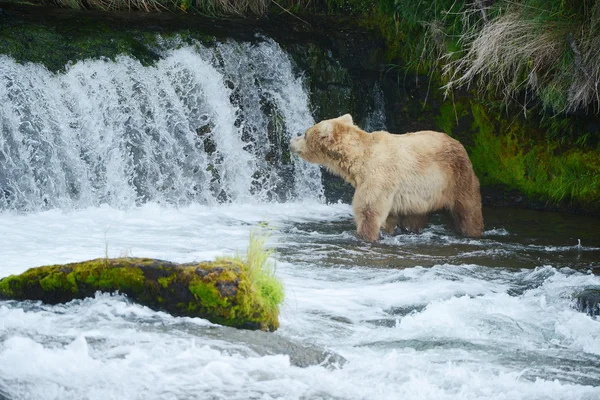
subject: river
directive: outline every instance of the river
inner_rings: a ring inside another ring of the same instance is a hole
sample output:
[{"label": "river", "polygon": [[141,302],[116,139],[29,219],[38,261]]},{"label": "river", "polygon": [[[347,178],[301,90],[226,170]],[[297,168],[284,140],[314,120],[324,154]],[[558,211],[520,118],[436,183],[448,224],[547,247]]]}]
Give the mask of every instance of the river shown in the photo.
[{"label": "river", "polygon": [[281,310],[280,329],[273,333],[241,331],[197,319],[173,317],[132,303],[119,294],[99,294],[93,298],[52,306],[34,302],[0,301],[0,399],[512,399],[570,399],[593,400],[600,398],[600,322],[574,309],[573,295],[587,287],[600,285],[600,278],[590,271],[600,269],[600,220],[591,218],[513,209],[484,209],[485,233],[481,239],[465,239],[449,231],[437,216],[422,234],[386,235],[372,245],[356,238],[349,204],[325,204],[319,170],[281,151],[289,139],[313,123],[302,76],[276,43],[267,39],[258,44],[225,42],[210,48],[168,42],[157,65],[145,66],[130,58],[78,61],[64,72],[52,73],[37,64],[20,65],[4,55],[0,60],[0,255],[0,278],[35,266],[125,255],[191,262],[244,251],[251,230],[259,224],[270,233],[268,244],[276,250],[277,275],[285,286],[285,302]]}]

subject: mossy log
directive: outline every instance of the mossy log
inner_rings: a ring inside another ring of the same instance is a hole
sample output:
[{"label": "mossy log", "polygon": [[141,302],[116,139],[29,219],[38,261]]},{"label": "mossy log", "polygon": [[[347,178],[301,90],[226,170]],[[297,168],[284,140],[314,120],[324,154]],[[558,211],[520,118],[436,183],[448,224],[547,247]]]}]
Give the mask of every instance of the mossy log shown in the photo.
[{"label": "mossy log", "polygon": [[118,258],[114,259],[98,259],[77,263],[46,266],[30,269],[20,275],[13,275],[0,280],[0,299],[27,300],[38,300],[50,304],[64,303],[74,299],[93,297],[96,292],[121,292],[137,303],[178,316],[200,317],[215,323],[239,328],[272,331],[278,328],[278,306],[264,298],[264,293],[253,281],[243,260],[236,258],[189,264],[178,264],[161,260],[142,258]]}]

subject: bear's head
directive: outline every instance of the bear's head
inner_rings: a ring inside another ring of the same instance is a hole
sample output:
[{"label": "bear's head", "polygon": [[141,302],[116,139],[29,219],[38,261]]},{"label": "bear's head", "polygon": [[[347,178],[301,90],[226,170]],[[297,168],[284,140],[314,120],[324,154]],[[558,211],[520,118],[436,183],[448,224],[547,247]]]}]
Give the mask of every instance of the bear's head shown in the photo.
[{"label": "bear's head", "polygon": [[291,139],[290,144],[290,150],[295,153],[308,162],[320,164],[327,164],[333,158],[335,159],[338,155],[336,146],[340,141],[341,135],[348,131],[349,126],[354,127],[352,116],[348,113],[340,117],[322,121],[311,127],[302,135]]}]

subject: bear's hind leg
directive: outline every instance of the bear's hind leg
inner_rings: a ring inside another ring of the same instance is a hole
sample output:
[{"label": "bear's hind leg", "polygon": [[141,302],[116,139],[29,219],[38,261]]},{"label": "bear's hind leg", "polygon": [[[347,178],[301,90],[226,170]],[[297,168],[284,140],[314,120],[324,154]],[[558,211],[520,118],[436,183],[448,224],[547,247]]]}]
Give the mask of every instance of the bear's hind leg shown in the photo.
[{"label": "bear's hind leg", "polygon": [[397,215],[389,214],[386,220],[383,225],[383,230],[389,234],[393,234],[395,228],[398,224],[399,222],[399,218]]},{"label": "bear's hind leg", "polygon": [[401,217],[399,224],[402,229],[411,232],[419,233],[422,230],[428,225],[429,219],[429,215],[425,214],[416,214],[412,215],[406,215]]},{"label": "bear's hind leg", "polygon": [[457,203],[450,213],[454,227],[457,233],[461,234],[468,237],[472,237],[476,238],[481,236],[483,232],[483,220],[481,206],[480,204],[466,205],[461,203]]}]

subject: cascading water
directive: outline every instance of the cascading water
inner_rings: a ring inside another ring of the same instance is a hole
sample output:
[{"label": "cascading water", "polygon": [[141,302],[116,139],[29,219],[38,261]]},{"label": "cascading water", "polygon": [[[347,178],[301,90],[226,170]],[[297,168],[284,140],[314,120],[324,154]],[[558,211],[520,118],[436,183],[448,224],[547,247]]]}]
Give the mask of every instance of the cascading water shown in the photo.
[{"label": "cascading water", "polygon": [[198,44],[188,45],[176,44],[161,50],[163,56],[155,65],[147,66],[128,56],[121,56],[114,60],[84,60],[68,67],[65,73],[51,73],[42,66],[33,64],[21,65],[4,55],[0,59],[0,209],[33,211],[51,208],[67,209],[105,204],[120,208],[151,202],[181,205],[196,202],[209,205],[219,202],[258,202],[294,199],[318,199],[322,194],[319,168],[290,157],[287,148],[289,139],[314,123],[301,79],[294,75],[290,59],[274,41],[266,39],[254,44],[230,42],[218,44],[211,48]]},{"label": "cascading water", "polygon": [[386,130],[386,125],[385,104],[384,95],[382,90],[379,84],[375,84],[372,90],[373,101],[365,120],[364,129],[369,132],[381,130]]}]

